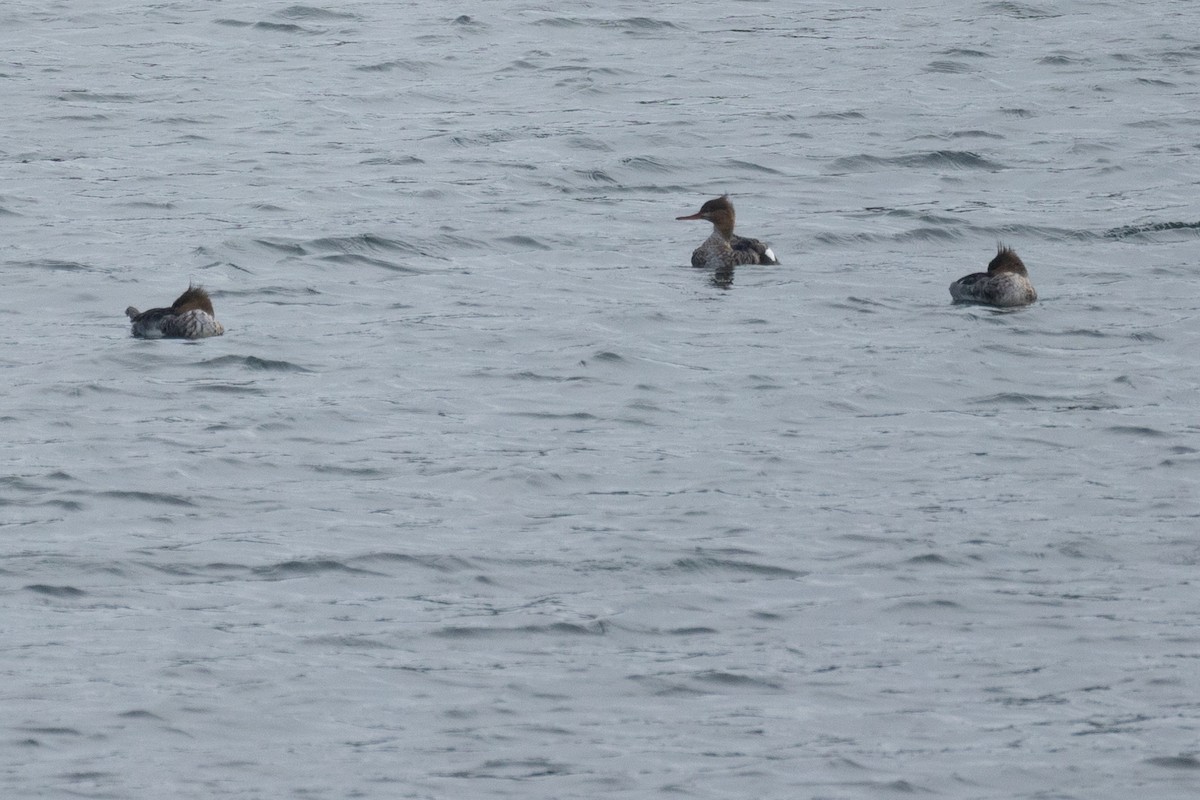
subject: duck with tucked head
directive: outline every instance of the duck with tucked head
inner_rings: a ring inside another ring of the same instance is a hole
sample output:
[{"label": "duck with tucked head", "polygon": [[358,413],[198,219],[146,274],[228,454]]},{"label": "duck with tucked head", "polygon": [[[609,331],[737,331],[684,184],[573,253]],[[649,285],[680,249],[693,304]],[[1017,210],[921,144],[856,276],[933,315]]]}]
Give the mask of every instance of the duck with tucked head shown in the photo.
[{"label": "duck with tucked head", "polygon": [[1001,307],[1011,307],[1027,305],[1037,300],[1037,294],[1029,279],[1027,270],[1022,261],[1012,249],[1001,245],[997,254],[988,265],[988,271],[970,274],[955,281],[948,287],[954,301],[983,304]]},{"label": "duck with tucked head", "polygon": [[191,286],[168,308],[156,308],[141,312],[131,306],[126,309],[127,316],[131,319],[133,336],[147,339],[166,338],[178,338],[195,339],[222,335],[225,329],[215,318],[211,300],[207,292],[200,286]]},{"label": "duck with tucked head", "polygon": [[705,220],[713,223],[714,229],[710,237],[693,252],[691,262],[693,267],[726,268],[748,264],[778,265],[778,261],[770,247],[758,240],[734,235],[735,214],[733,205],[727,195],[705,202],[696,214],[677,217],[678,220]]}]

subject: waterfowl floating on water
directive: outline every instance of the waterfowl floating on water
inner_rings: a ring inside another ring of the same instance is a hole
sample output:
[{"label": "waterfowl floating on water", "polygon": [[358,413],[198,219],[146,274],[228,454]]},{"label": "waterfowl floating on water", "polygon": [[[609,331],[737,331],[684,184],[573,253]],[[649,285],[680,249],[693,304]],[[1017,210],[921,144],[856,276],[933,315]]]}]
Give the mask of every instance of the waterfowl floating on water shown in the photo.
[{"label": "waterfowl floating on water", "polygon": [[706,220],[714,225],[713,233],[692,254],[691,262],[693,267],[728,268],[740,265],[756,264],[775,265],[780,264],[770,247],[756,239],[734,235],[735,214],[733,205],[727,195],[705,202],[697,213],[678,217],[677,220]]},{"label": "waterfowl floating on water", "polygon": [[216,320],[211,300],[207,292],[201,286],[191,286],[168,308],[154,308],[141,313],[133,306],[128,307],[125,312],[132,322],[132,333],[135,337],[151,339],[162,338],[177,338],[196,339],[221,335],[225,332],[222,324]]},{"label": "waterfowl floating on water", "polygon": [[1027,270],[1023,262],[1011,248],[1001,245],[997,254],[989,264],[987,272],[969,274],[953,282],[948,289],[954,301],[984,304],[1000,307],[1016,307],[1030,304],[1037,300],[1037,294],[1029,279]]}]

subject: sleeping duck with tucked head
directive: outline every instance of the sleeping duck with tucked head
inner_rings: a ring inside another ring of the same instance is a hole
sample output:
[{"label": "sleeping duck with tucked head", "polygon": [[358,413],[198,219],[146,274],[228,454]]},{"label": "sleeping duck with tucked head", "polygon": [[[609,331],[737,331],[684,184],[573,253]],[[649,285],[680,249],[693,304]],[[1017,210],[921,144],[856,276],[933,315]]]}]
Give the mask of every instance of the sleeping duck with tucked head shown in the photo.
[{"label": "sleeping duck with tucked head", "polygon": [[169,308],[153,308],[141,313],[133,306],[128,307],[125,313],[131,319],[133,336],[146,339],[169,338],[197,339],[224,334],[223,325],[216,320],[211,300],[206,290],[199,286],[190,286]]},{"label": "sleeping duck with tucked head", "polygon": [[987,272],[972,273],[953,282],[948,289],[954,301],[990,305],[998,307],[1012,307],[1028,305],[1037,300],[1037,294],[1029,279],[1027,270],[1023,262],[1011,248],[1001,245],[997,254],[989,264]]},{"label": "sleeping duck with tucked head", "polygon": [[713,231],[709,238],[693,251],[691,262],[693,267],[726,268],[747,264],[778,265],[778,261],[770,247],[759,240],[734,234],[735,215],[734,208],[727,195],[705,202],[697,213],[675,218],[679,220],[704,220],[713,224]]}]

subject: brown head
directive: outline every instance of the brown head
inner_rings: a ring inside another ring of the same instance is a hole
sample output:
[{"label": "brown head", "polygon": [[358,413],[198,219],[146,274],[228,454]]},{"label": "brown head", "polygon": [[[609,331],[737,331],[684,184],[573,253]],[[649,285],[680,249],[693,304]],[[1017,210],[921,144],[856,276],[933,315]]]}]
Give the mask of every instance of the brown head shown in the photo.
[{"label": "brown head", "polygon": [[1022,261],[1011,248],[1001,245],[997,254],[988,265],[988,274],[995,274],[1005,272],[1026,276],[1028,276],[1026,268]]},{"label": "brown head", "polygon": [[174,301],[171,308],[175,314],[181,314],[194,309],[198,309],[206,312],[211,316],[215,316],[211,300],[206,290],[199,286],[190,286],[187,290]]},{"label": "brown head", "polygon": [[695,220],[702,219],[711,222],[718,231],[727,239],[732,236],[735,219],[734,208],[727,195],[722,196],[705,202],[697,213],[690,215],[677,217],[677,220]]}]

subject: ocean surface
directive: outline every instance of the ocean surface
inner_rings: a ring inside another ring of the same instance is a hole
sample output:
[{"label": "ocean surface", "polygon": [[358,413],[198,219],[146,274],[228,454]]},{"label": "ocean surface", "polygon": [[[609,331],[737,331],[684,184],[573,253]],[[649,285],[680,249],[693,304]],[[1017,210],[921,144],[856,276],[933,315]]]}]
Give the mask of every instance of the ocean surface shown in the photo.
[{"label": "ocean surface", "polygon": [[[803,798],[1192,798],[1200,795],[1200,8],[1193,0],[854,4],[751,2],[349,2],[314,6],[242,1],[7,2],[0,6],[0,155],[2,454],[0,492],[0,796],[7,798]],[[783,263],[720,276],[688,265],[711,226],[674,220],[726,191],[737,205],[739,232],[769,241]],[[167,305],[192,281],[210,289],[225,336],[196,342],[134,340],[123,309]],[[1001,242],[1022,255],[1041,300],[1004,312],[950,303],[949,282],[985,267]]]}]

